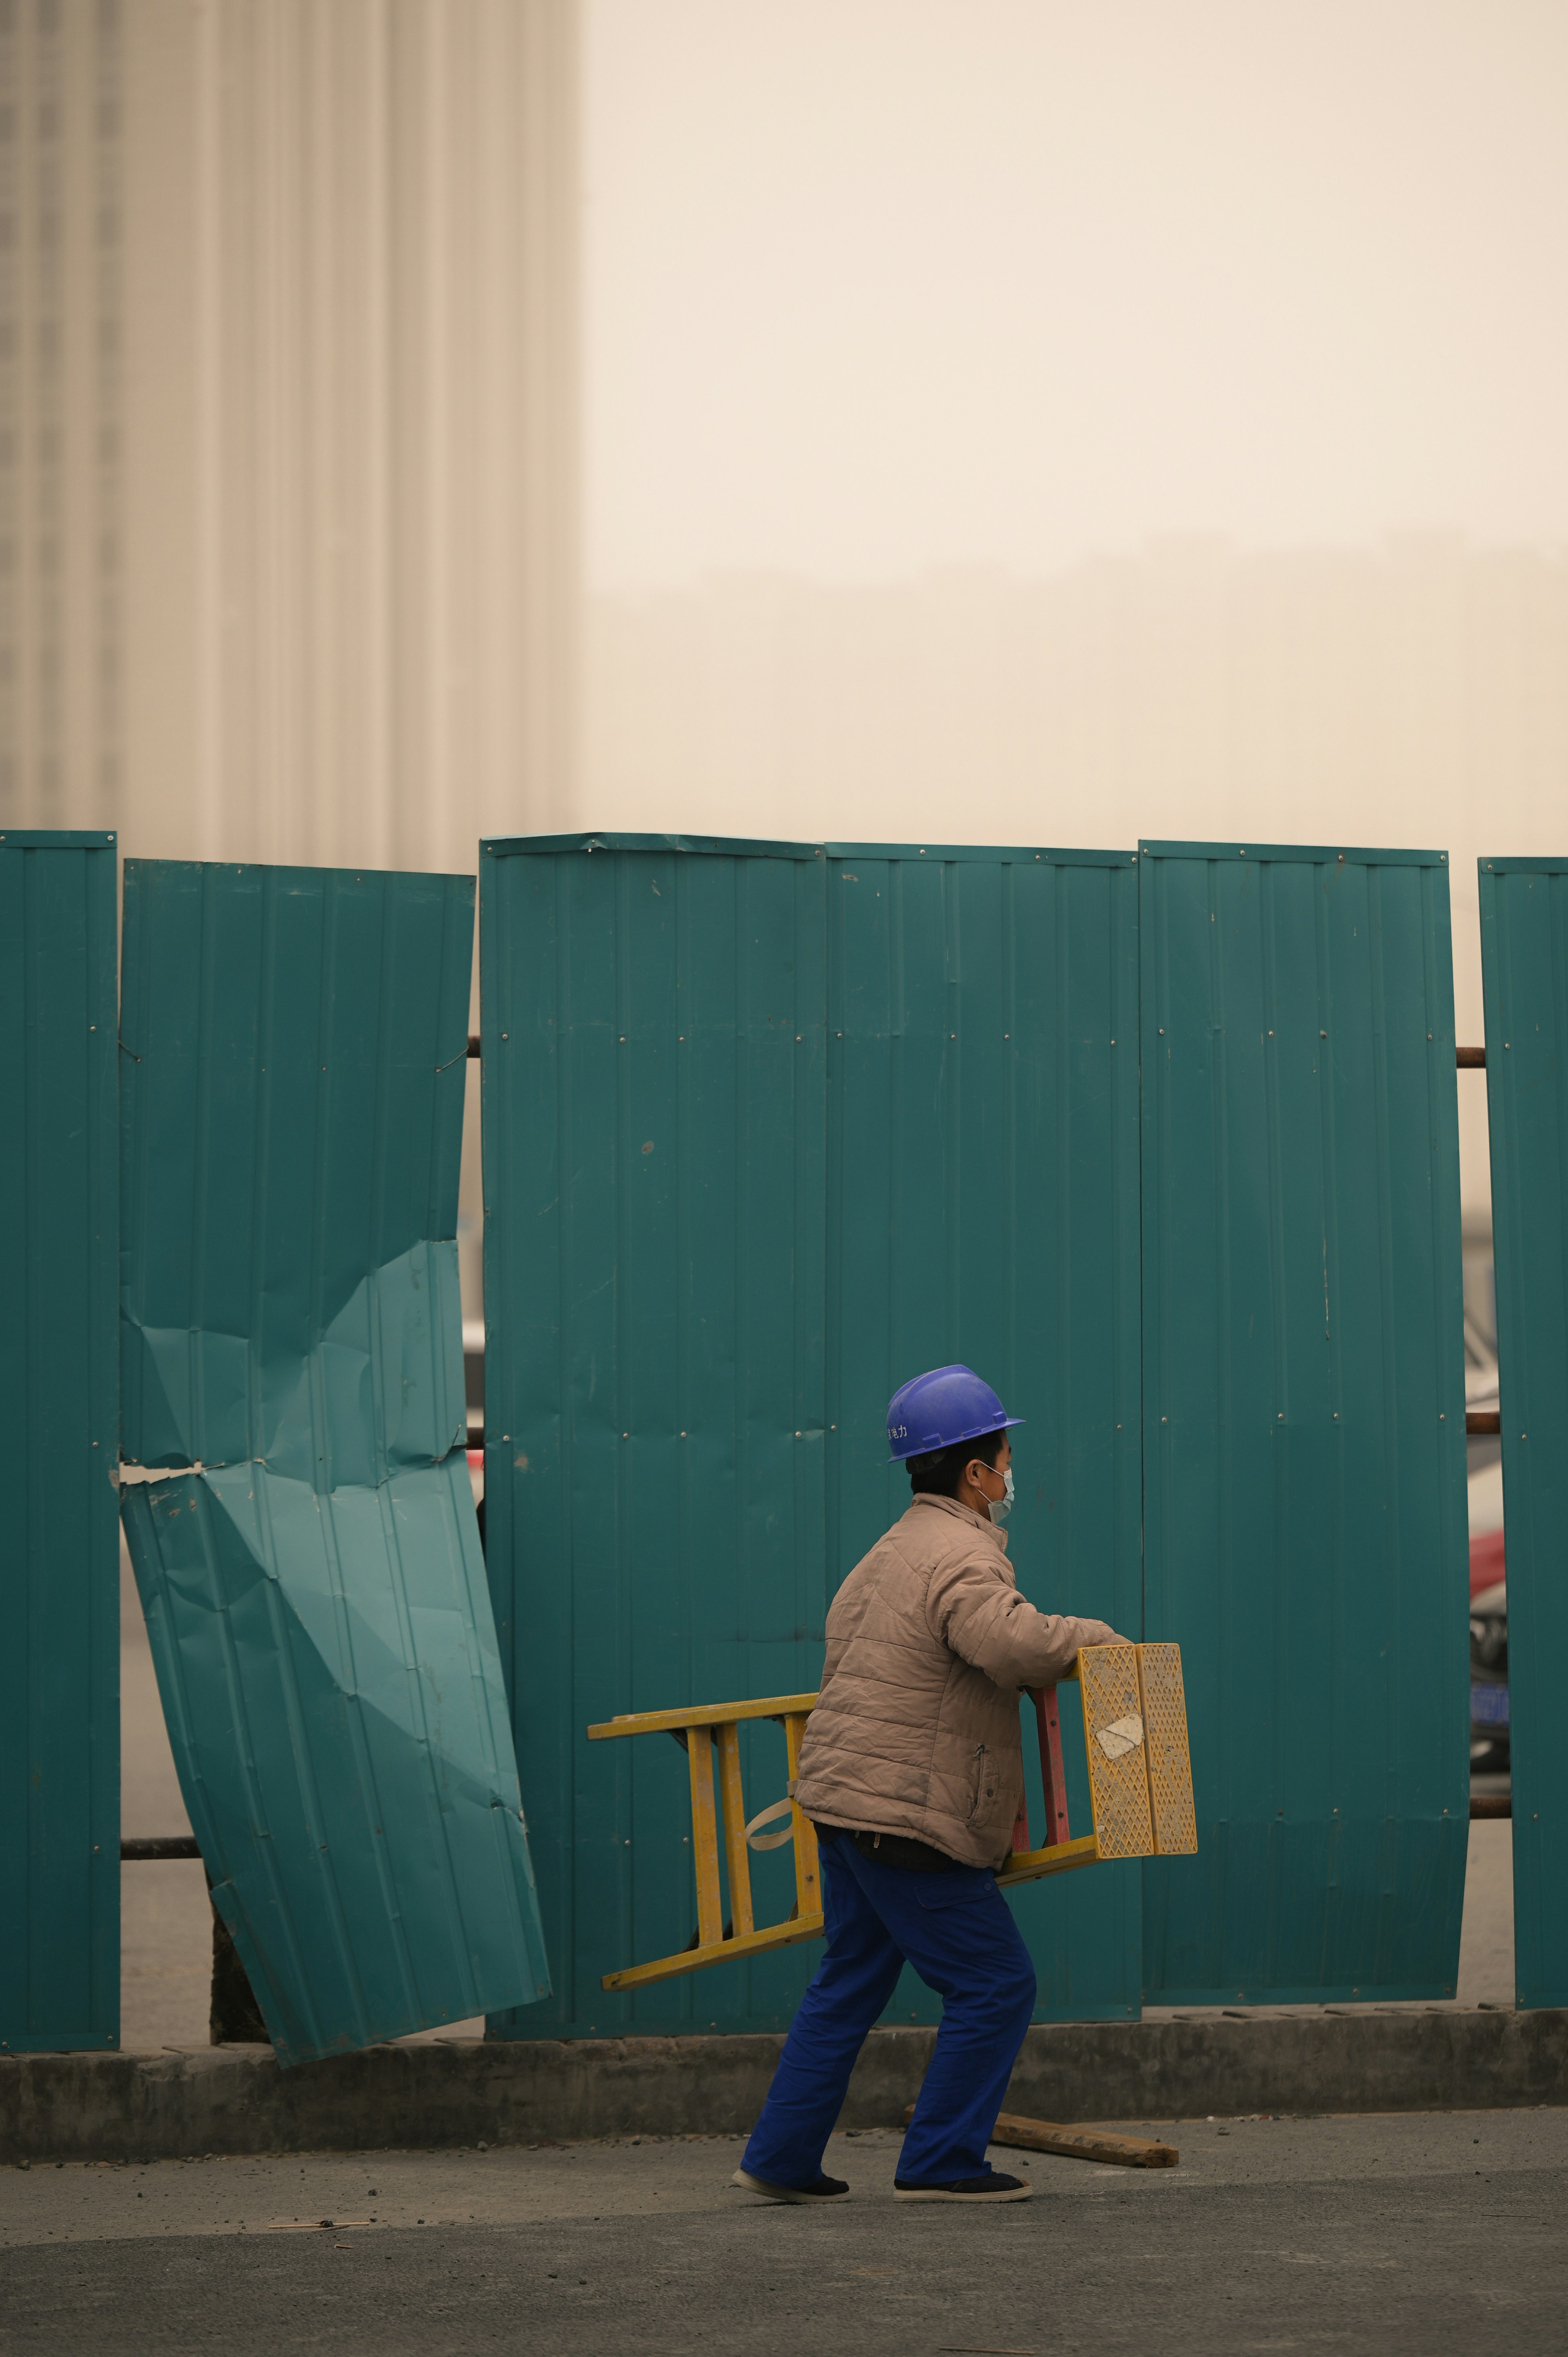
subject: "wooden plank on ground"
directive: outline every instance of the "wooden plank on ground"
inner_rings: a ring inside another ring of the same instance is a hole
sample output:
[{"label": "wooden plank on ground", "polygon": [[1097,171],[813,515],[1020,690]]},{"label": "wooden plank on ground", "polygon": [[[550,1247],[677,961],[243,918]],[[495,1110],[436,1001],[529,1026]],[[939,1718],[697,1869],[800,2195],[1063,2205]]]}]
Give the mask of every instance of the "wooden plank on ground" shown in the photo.
[{"label": "wooden plank on ground", "polygon": [[1153,2168],[1175,2167],[1179,2162],[1178,2149],[1164,2143],[1114,2134],[1097,2127],[1061,2125],[1004,2113],[999,2116],[991,2140],[997,2144],[1124,2166]]},{"label": "wooden plank on ground", "polygon": [[[1151,2168],[1175,2167],[1179,2161],[1179,2149],[1163,2143],[1114,2134],[1097,2127],[1069,2126],[1004,2113],[999,2115],[990,2141],[995,2145],[1039,2151],[1115,2165]],[[914,2105],[906,2107],[906,2124],[913,2116]]]}]

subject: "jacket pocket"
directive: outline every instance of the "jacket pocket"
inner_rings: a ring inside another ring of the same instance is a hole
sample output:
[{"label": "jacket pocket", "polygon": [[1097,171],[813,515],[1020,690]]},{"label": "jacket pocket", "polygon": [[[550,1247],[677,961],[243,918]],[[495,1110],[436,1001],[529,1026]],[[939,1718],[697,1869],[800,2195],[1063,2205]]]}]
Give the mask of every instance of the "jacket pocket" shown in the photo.
[{"label": "jacket pocket", "polygon": [[994,1797],[995,1784],[995,1770],[988,1747],[983,1744],[977,1746],[972,1757],[969,1803],[966,1819],[972,1823],[978,1815],[984,1816],[986,1803]]}]

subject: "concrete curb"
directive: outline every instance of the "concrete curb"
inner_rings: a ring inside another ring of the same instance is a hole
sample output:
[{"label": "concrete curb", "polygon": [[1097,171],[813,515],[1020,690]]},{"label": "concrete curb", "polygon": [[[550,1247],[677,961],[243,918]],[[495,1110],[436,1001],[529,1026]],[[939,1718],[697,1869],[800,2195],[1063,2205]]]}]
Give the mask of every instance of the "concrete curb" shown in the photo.
[{"label": "concrete curb", "polygon": [[[553,2042],[464,2040],[383,2046],[281,2072],[269,2048],[226,2048],[152,2054],[49,2054],[0,2058],[0,2160],[162,2158],[191,2154],[515,2144],[631,2134],[745,2133],[760,2109],[783,2040],[778,2035]],[[1029,2031],[1005,2107],[1058,2120],[1170,2119],[1213,2115],[1461,2109],[1568,2104],[1568,2009],[1523,2012],[1443,2012],[1037,2026]],[[928,2029],[874,2030],[851,2081],[843,2126],[898,2126],[922,2079],[935,2034]]]}]

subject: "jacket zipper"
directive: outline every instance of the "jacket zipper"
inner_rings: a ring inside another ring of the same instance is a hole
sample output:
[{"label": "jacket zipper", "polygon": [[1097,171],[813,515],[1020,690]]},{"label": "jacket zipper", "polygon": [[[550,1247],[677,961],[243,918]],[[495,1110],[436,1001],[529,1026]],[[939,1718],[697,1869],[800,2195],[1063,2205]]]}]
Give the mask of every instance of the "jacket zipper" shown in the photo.
[{"label": "jacket zipper", "polygon": [[983,1744],[977,1746],[974,1755],[973,1783],[969,1816],[972,1821],[978,1810],[982,1792],[984,1772],[983,1763],[987,1752],[987,1747]]}]

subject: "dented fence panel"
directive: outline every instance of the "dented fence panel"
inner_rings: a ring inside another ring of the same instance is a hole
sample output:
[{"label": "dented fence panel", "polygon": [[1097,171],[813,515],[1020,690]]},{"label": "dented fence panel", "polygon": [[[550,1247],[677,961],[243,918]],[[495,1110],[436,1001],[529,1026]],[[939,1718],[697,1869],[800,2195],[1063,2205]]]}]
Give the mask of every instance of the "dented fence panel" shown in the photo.
[{"label": "dented fence panel", "polygon": [[122,1347],[125,1459],[156,1476],[126,1481],[123,1507],[182,1790],[222,1912],[285,2064],[538,1998],[548,1986],[505,1695],[467,1466],[456,1230],[474,892],[467,877],[130,862],[124,889]]},{"label": "dented fence panel", "polygon": [[116,1428],[115,838],[112,833],[0,833],[0,1417],[8,1443],[8,1481],[0,1579],[5,1642],[0,1652],[0,2053],[113,2048],[119,2040],[118,1549],[113,1486]]}]

